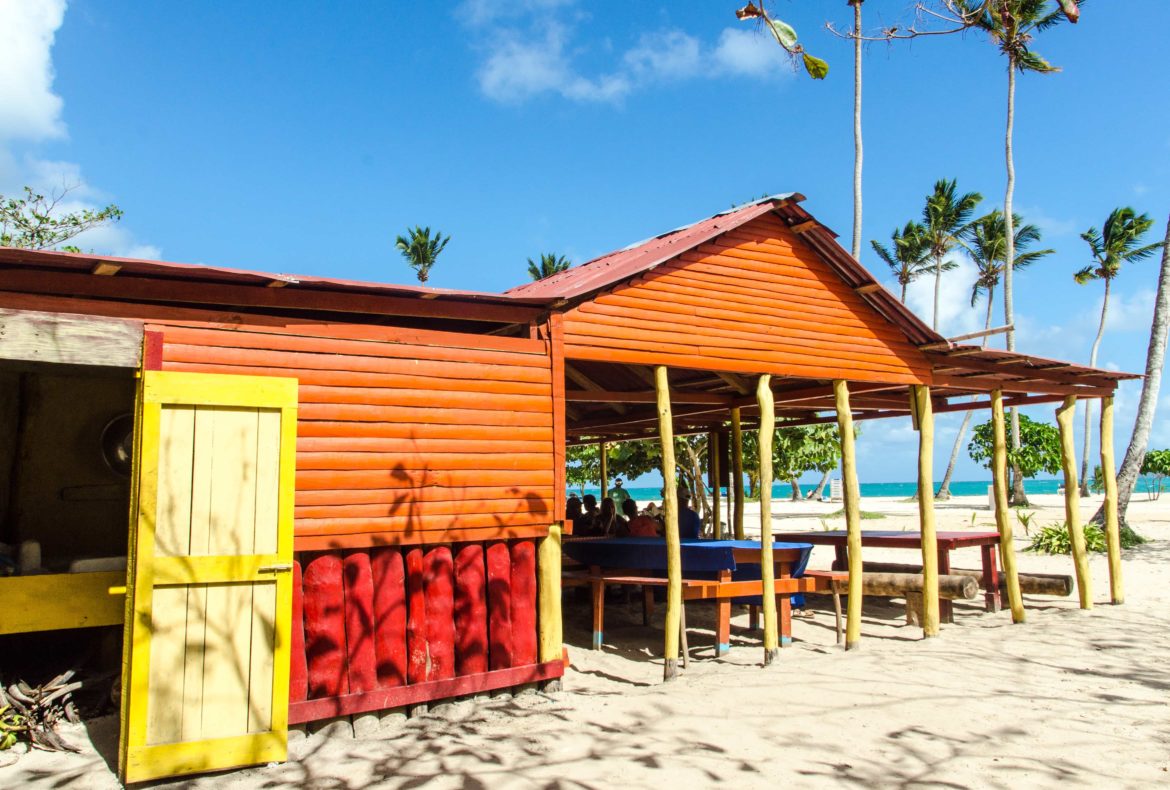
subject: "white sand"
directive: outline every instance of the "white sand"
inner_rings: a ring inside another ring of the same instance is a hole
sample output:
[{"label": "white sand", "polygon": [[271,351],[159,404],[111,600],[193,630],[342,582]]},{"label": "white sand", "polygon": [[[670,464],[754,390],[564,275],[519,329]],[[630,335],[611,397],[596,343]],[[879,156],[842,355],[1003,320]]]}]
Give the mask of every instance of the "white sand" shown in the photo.
[{"label": "white sand", "polygon": [[[568,604],[566,631],[572,662],[562,694],[449,705],[441,713],[384,728],[376,739],[312,737],[294,744],[292,762],[164,785],[201,788],[518,787],[624,787],[687,788],[729,782],[739,787],[944,785],[949,787],[1170,786],[1170,572],[1170,504],[1134,500],[1130,518],[1153,542],[1125,554],[1126,605],[1109,606],[1105,557],[1092,557],[1095,610],[1081,613],[1072,598],[1026,597],[1028,624],[1013,626],[1008,613],[984,614],[981,600],[956,604],[956,619],[937,639],[923,640],[919,629],[906,625],[899,604],[867,600],[861,650],[846,653],[836,647],[827,598],[814,598],[812,617],[795,619],[795,645],[782,651],[779,663],[765,671],[757,635],[746,631],[746,614],[735,616],[731,657],[712,661],[710,610],[688,606],[693,658],[682,678],[666,686],[661,680],[662,607],[652,628],[642,628],[637,604],[607,606],[606,650],[590,651],[588,604]],[[118,787],[105,762],[87,742],[84,755],[27,754],[0,772],[0,787]],[[991,515],[981,497],[939,504],[939,527],[943,529],[992,528]],[[819,519],[841,506],[777,502],[773,510],[776,529],[822,529]],[[873,498],[862,507],[887,517],[862,524],[871,529],[915,528],[914,504]],[[1022,571],[1072,573],[1070,558],[1020,554]],[[1063,519],[1061,497],[1041,496],[1034,527]],[[112,718],[89,726],[103,751],[112,761]],[[866,550],[868,560],[914,562],[913,552]],[[979,551],[963,549],[952,556],[958,567],[978,567]],[[813,567],[828,567],[833,551],[817,547]],[[1096,508],[1096,498],[1083,506],[1086,518]]]}]

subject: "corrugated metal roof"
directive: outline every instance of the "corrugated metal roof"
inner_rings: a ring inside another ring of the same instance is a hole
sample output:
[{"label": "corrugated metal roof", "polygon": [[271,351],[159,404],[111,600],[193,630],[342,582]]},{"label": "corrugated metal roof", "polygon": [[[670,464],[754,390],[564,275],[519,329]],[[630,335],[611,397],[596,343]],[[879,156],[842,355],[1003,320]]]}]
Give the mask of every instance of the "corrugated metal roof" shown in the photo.
[{"label": "corrugated metal roof", "polygon": [[788,193],[768,197],[718,214],[605,255],[547,278],[515,287],[505,292],[508,296],[570,299],[601,289],[648,270],[727,231],[769,212],[782,202],[804,200],[803,196],[796,193]]},{"label": "corrugated metal roof", "polygon": [[231,284],[266,286],[279,282],[288,287],[301,286],[316,290],[436,299],[447,301],[473,301],[500,304],[545,306],[553,300],[536,296],[512,296],[503,294],[368,282],[313,276],[271,273],[213,266],[73,253],[0,247],[0,264],[34,266],[71,271],[91,272],[100,264],[111,264],[119,267],[118,276],[130,275]]}]

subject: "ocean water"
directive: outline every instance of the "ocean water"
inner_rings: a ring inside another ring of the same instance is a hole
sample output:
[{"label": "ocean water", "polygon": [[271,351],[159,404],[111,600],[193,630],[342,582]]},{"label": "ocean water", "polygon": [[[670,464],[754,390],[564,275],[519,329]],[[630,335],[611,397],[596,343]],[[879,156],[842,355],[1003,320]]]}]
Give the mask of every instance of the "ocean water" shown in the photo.
[{"label": "ocean water", "polygon": [[[901,482],[899,483],[861,483],[860,488],[861,497],[886,497],[909,498],[915,494],[917,486],[916,482]],[[987,479],[982,481],[952,481],[950,489],[953,496],[973,496],[986,497],[991,481]],[[1055,479],[1047,480],[1025,480],[1025,489],[1028,494],[1056,494],[1063,481]],[[655,487],[635,487],[627,489],[633,498],[640,503],[661,500],[660,488]],[[791,487],[788,482],[773,484],[773,500],[790,499]],[[816,484],[800,485],[803,494],[807,494],[816,488]],[[584,493],[599,496],[599,487],[585,487]],[[568,493],[581,495],[581,490],[571,488]],[[828,494],[828,485],[824,491]]]}]

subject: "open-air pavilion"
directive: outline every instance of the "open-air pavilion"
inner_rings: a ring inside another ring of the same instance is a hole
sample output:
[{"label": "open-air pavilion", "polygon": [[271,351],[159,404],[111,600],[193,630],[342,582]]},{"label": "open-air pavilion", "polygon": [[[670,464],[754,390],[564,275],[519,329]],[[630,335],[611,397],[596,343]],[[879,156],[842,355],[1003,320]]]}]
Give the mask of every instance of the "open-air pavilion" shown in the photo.
[{"label": "open-air pavilion", "polygon": [[[923,575],[923,625],[926,636],[937,633],[939,621],[938,562],[933,513],[933,413],[990,408],[995,423],[996,449],[993,467],[997,524],[1013,620],[1024,620],[1012,549],[1006,480],[1005,408],[1056,402],[1064,449],[1065,486],[1081,606],[1091,607],[1090,583],[1075,501],[1077,487],[1072,448],[1072,415],[1078,399],[1102,399],[1101,441],[1110,513],[1115,513],[1112,449],[1112,397],[1118,382],[1134,376],[950,341],[928,327],[835,242],[836,235],[799,206],[804,196],[789,194],[760,200],[631,246],[554,276],[510,290],[509,295],[556,299],[564,350],[566,431],[569,444],[661,437],[663,451],[668,544],[677,544],[672,436],[707,432],[713,495],[713,535],[721,538],[719,488],[726,483],[733,496],[728,519],[733,538],[744,538],[741,431],[760,430],[762,538],[765,590],[771,527],[768,498],[771,490],[770,436],[777,419],[790,426],[836,422],[840,427],[850,570],[847,648],[860,639],[862,565],[853,422],[910,415],[920,436],[918,473]],[[676,654],[679,593],[675,583],[669,595],[666,634],[667,677]],[[1122,597],[1116,518],[1107,521],[1113,601]],[[770,661],[777,646],[775,605],[765,595],[765,662]],[[670,565],[673,582],[680,576],[677,559]]]}]

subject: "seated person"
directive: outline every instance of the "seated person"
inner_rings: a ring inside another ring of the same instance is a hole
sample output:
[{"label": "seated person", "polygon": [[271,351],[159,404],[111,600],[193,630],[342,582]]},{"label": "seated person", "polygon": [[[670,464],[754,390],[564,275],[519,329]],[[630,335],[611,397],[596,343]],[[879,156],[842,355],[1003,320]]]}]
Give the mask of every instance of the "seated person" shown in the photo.
[{"label": "seated person", "polygon": [[698,513],[690,508],[690,492],[685,489],[680,489],[677,494],[678,508],[678,517],[679,537],[683,540],[690,540],[697,539],[701,536],[702,528],[702,522]]},{"label": "seated person", "polygon": [[583,513],[581,500],[575,495],[571,495],[566,502],[566,511],[565,520],[574,523],[580,518]]},{"label": "seated person", "polygon": [[627,532],[627,523],[625,519],[617,515],[616,507],[612,498],[607,497],[602,500],[598,518],[595,523],[595,532],[610,537],[624,536]]},{"label": "seated person", "polygon": [[574,535],[589,536],[598,534],[596,527],[596,522],[599,514],[597,509],[596,498],[592,495],[585,495],[582,500],[584,511],[580,516],[574,519]]},{"label": "seated person", "polygon": [[636,504],[633,499],[627,499],[622,503],[623,511],[628,519],[627,531],[629,536],[650,537],[659,537],[660,523],[649,514],[639,514]]}]

